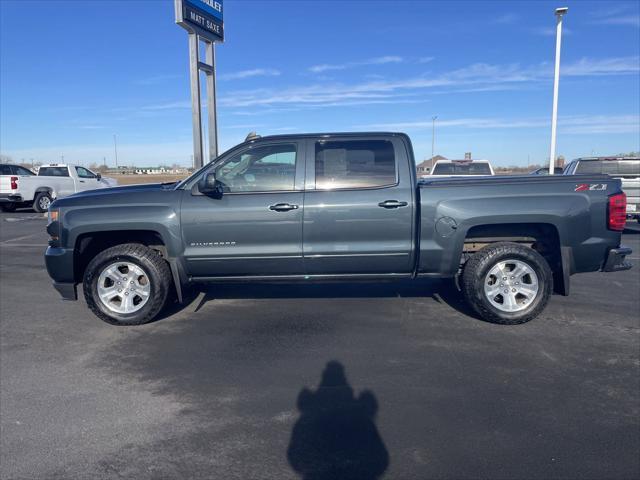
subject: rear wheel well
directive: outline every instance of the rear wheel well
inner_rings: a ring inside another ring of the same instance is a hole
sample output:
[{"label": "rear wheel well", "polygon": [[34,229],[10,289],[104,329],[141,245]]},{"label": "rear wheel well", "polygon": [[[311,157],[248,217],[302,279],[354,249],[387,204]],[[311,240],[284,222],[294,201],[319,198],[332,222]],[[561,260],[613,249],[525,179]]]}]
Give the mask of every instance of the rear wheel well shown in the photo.
[{"label": "rear wheel well", "polygon": [[106,249],[117,245],[129,243],[139,243],[157,251],[164,259],[167,259],[167,253],[166,246],[160,234],[154,231],[140,230],[126,230],[122,231],[110,231],[86,233],[79,236],[76,240],[74,252],[74,277],[77,282],[82,282],[84,273],[88,264],[97,254]]},{"label": "rear wheel well", "polygon": [[554,279],[554,287],[559,293],[563,293],[569,287],[564,285],[564,281],[559,234],[557,229],[553,224],[535,223],[523,223],[521,224],[491,224],[474,226],[468,230],[465,238],[461,260],[462,265],[477,251],[491,243],[502,242],[511,242],[529,246],[545,258],[553,273]]}]

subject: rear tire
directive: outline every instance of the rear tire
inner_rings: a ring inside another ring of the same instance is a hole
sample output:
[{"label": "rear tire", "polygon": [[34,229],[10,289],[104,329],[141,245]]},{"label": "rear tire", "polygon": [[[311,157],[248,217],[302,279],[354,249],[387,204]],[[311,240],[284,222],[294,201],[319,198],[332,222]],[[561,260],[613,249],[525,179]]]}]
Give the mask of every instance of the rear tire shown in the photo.
[{"label": "rear tire", "polygon": [[488,246],[475,253],[465,265],[462,277],[462,289],[466,300],[482,319],[493,323],[511,325],[526,323],[539,315],[545,308],[553,290],[553,274],[546,260],[537,252],[531,248],[514,243],[500,242]]},{"label": "rear tire", "polygon": [[17,207],[16,204],[14,204],[8,203],[10,204],[6,204],[0,205],[0,209],[4,212],[13,212],[15,211]]},{"label": "rear tire", "polygon": [[51,203],[51,196],[46,192],[38,192],[35,197],[32,208],[38,213],[42,213],[47,212],[49,207]]},{"label": "rear tire", "polygon": [[140,244],[123,244],[106,249],[91,260],[84,273],[83,290],[86,302],[94,314],[107,323],[114,325],[140,325],[151,321],[158,315],[166,303],[172,282],[171,272],[168,264],[158,252]]}]

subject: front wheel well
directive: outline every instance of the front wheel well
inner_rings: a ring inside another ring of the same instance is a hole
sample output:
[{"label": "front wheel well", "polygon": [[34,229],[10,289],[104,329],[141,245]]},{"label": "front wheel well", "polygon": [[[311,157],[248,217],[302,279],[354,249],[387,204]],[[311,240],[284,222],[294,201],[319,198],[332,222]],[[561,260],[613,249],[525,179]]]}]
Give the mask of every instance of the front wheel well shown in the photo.
[{"label": "front wheel well", "polygon": [[131,243],[137,243],[148,247],[156,251],[165,259],[167,259],[167,251],[166,246],[161,236],[158,232],[146,230],[124,230],[122,231],[109,231],[86,233],[81,235],[76,239],[74,251],[74,279],[78,282],[82,282],[85,270],[89,263],[97,254],[106,249],[117,245]]}]

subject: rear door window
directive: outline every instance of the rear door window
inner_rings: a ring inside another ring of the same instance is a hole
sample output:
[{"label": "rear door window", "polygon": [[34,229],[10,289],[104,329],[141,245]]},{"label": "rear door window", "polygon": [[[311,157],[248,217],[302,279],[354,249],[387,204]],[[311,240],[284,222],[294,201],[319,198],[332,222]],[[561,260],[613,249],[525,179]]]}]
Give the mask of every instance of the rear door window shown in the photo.
[{"label": "rear door window", "polygon": [[13,175],[14,173],[12,169],[12,166],[8,165],[0,165],[0,175]]},{"label": "rear door window", "polygon": [[69,175],[67,167],[41,167],[38,172],[38,176],[46,176],[65,177],[69,177]]},{"label": "rear door window", "polygon": [[315,189],[342,189],[382,187],[397,184],[396,163],[394,148],[392,142],[387,140],[347,140],[333,141],[316,141],[315,150]]}]

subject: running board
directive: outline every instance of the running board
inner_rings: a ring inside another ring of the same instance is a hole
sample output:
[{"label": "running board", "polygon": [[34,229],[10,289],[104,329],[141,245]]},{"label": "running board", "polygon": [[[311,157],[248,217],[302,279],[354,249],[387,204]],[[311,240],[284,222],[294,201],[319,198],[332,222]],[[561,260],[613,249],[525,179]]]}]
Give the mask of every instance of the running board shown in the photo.
[{"label": "running board", "polygon": [[412,278],[412,273],[389,273],[387,274],[321,274],[299,275],[291,275],[239,276],[213,276],[209,277],[195,276],[189,278],[189,283],[215,283],[248,282],[293,282],[316,281],[328,281],[377,280],[391,280]]}]

